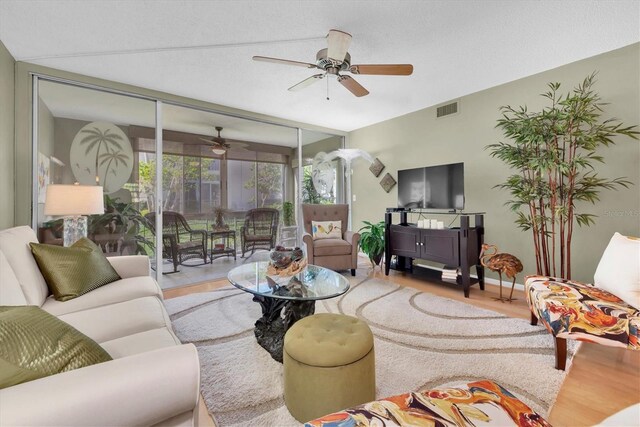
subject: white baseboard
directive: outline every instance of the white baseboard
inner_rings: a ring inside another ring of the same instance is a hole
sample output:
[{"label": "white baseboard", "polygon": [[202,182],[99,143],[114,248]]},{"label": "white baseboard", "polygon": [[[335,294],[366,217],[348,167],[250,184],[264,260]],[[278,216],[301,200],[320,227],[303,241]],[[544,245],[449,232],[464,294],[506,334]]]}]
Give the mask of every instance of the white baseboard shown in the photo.
[{"label": "white baseboard", "polygon": [[[500,283],[498,279],[488,278],[485,277],[485,284],[488,284],[494,286],[499,286]],[[525,289],[524,285],[516,282],[514,288],[519,290],[524,291]],[[510,289],[511,282],[507,279],[503,279],[503,286],[504,286]],[[478,278],[474,275],[471,276],[477,279]]]}]

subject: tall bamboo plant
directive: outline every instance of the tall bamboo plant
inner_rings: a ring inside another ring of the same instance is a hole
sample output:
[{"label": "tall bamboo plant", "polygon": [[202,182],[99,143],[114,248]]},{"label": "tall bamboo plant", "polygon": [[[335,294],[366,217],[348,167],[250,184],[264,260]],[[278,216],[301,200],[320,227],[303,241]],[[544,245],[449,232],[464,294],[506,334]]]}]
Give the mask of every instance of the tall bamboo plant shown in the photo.
[{"label": "tall bamboo plant", "polygon": [[594,166],[598,162],[605,163],[599,149],[614,144],[614,137],[620,135],[638,140],[637,126],[626,126],[616,119],[602,119],[605,104],[594,90],[596,72],[567,94],[559,94],[560,83],[548,83],[549,91],[540,95],[546,98],[549,105],[538,112],[529,112],[526,106],[515,108],[508,106],[501,107],[502,118],[498,120],[497,126],[509,141],[492,144],[486,147],[492,156],[501,160],[516,172],[496,187],[509,191],[511,198],[507,203],[517,215],[516,224],[523,230],[532,232],[538,274],[571,278],[571,256],[574,225],[589,226],[594,223],[595,216],[581,210],[581,203],[588,202],[594,204],[598,201],[600,191],[627,187],[632,184],[623,177],[611,179],[600,177]]}]

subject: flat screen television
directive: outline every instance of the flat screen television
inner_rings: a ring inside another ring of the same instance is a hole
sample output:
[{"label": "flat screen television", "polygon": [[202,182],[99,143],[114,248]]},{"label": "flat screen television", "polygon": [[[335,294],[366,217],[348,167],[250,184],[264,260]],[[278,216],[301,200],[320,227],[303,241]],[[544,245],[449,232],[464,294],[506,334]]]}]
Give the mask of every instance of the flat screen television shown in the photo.
[{"label": "flat screen television", "polygon": [[464,163],[454,163],[456,164],[439,165],[398,171],[398,207],[405,209],[426,209],[459,210],[464,209]]}]

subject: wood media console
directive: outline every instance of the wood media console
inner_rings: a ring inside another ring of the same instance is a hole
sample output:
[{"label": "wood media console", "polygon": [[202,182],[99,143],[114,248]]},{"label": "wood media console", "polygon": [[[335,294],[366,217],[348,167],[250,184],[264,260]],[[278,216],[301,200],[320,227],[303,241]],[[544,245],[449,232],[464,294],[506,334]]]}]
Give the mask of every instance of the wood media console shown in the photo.
[{"label": "wood media console", "polygon": [[[463,287],[465,297],[469,297],[469,289],[472,284],[478,283],[481,290],[484,290],[484,269],[480,263],[479,256],[484,238],[484,213],[445,213],[423,212],[425,216],[444,215],[458,215],[460,219],[460,227],[439,229],[419,228],[415,225],[407,222],[408,211],[393,212],[389,211],[385,213],[385,274],[388,275],[391,269],[414,273],[413,259],[421,259],[459,268],[460,274],[455,282]],[[471,266],[475,266],[478,279],[472,279],[470,275]],[[393,213],[399,213],[400,221],[397,225],[393,223]],[[470,227],[470,216],[474,216],[474,226]],[[394,255],[396,260],[392,262]]]}]

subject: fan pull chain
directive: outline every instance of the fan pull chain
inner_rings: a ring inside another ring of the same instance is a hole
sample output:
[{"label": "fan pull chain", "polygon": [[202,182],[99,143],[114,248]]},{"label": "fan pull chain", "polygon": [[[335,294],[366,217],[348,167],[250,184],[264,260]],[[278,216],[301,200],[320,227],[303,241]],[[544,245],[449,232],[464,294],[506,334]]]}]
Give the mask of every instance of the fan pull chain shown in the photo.
[{"label": "fan pull chain", "polygon": [[330,100],[329,95],[329,80],[330,80],[328,76],[326,77],[327,85],[327,93],[326,100],[328,101]]}]

